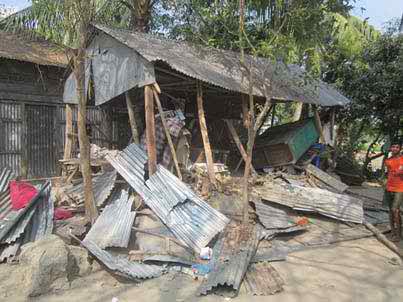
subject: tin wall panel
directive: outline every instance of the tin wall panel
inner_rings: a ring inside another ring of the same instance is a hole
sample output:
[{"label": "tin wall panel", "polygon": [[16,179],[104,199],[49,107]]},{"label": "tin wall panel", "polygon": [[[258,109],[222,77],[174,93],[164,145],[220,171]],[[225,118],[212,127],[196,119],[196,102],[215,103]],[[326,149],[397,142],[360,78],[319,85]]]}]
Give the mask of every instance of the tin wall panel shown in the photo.
[{"label": "tin wall panel", "polygon": [[2,102],[0,104],[0,167],[9,167],[18,174],[20,170],[21,151],[22,145],[21,137],[22,127],[22,105],[18,103]]}]

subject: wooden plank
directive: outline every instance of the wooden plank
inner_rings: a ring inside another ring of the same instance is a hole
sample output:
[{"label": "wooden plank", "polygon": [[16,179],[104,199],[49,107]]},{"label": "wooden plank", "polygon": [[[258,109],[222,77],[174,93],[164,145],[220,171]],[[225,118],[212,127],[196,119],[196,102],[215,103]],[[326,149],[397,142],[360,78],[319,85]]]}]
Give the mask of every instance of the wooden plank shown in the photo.
[{"label": "wooden plank", "polygon": [[148,159],[148,163],[149,175],[153,175],[156,172],[157,168],[156,142],[155,123],[153,96],[152,87],[148,85],[145,88],[144,97],[145,95],[145,109],[146,131],[146,139]]},{"label": "wooden plank", "polygon": [[339,192],[342,193],[347,190],[348,186],[330,175],[311,164],[309,164],[305,169],[307,173],[308,173],[312,175],[327,185],[335,189]]},{"label": "wooden plank", "polygon": [[[74,140],[73,131],[73,116],[72,105],[66,104],[65,109],[65,124],[66,122],[65,129],[65,139],[64,154],[63,159],[66,160],[71,158],[72,156],[72,152]],[[76,135],[75,133],[75,137],[78,137],[77,133]]]},{"label": "wooden plank", "polygon": [[203,94],[201,82],[197,81],[197,102],[199,121],[202,138],[204,147],[204,151],[206,159],[208,173],[210,182],[216,187],[216,181],[215,177],[213,157],[208,135],[208,133],[205,116],[203,105]]},{"label": "wooden plank", "polygon": [[140,142],[138,130],[138,128],[135,116],[134,107],[132,99],[129,91],[126,91],[125,94],[126,103],[128,112],[129,119],[132,135],[133,141],[135,144],[139,144]]},{"label": "wooden plank", "polygon": [[157,105],[157,106],[161,119],[165,133],[172,156],[176,170],[178,178],[182,180],[182,177],[179,166],[176,152],[173,143],[166,121],[161,103],[156,88],[154,87],[153,91],[154,95],[154,99]]},{"label": "wooden plank", "polygon": [[[246,162],[247,158],[247,154],[237,133],[235,129],[231,120],[225,120],[225,122],[229,131],[229,132],[233,139],[244,161]],[[252,166],[251,168],[253,173],[256,173],[255,169]]]},{"label": "wooden plank", "polygon": [[320,137],[320,141],[321,143],[325,143],[325,138],[321,121],[319,113],[317,107],[315,107],[314,112],[315,125],[319,133]]}]

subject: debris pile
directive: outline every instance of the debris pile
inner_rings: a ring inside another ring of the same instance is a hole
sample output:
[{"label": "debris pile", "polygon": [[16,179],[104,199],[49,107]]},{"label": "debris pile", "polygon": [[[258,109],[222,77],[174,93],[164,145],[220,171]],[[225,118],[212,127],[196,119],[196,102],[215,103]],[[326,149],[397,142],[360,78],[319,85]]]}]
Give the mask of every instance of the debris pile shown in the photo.
[{"label": "debris pile", "polygon": [[[387,222],[387,213],[380,208],[365,206],[366,202],[350,192],[346,185],[314,166],[296,167],[303,172],[291,174],[271,171],[265,174],[255,175],[249,210],[249,224],[241,223],[242,207],[238,179],[230,175],[227,169],[216,171],[224,176],[223,190],[210,195],[210,201],[206,202],[186,184],[160,164],[153,175],[148,175],[146,154],[139,146],[132,144],[122,151],[111,151],[93,147],[93,154],[105,162],[98,173],[93,175],[93,187],[96,205],[101,214],[91,227],[83,214],[84,192],[82,180],[65,177],[66,181],[52,187],[49,181],[38,187],[38,192],[24,208],[16,211],[11,209],[9,182],[13,177],[11,171],[4,169],[0,174],[1,193],[0,198],[0,261],[17,261],[21,245],[42,239],[53,232],[69,244],[80,244],[100,263],[109,270],[132,280],[154,278],[170,272],[181,272],[200,280],[197,291],[198,295],[217,294],[232,297],[243,291],[251,295],[271,295],[282,291],[286,282],[269,262],[285,261],[290,253],[312,247],[371,236],[374,234],[363,226],[364,221],[380,224]],[[201,168],[196,165],[193,172]]]}]

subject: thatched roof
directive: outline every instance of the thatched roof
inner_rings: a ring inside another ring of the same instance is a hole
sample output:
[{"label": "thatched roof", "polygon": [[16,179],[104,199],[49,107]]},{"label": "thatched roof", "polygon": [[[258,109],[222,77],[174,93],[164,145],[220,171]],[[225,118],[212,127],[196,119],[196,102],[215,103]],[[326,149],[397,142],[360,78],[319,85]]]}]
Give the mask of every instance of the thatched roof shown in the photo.
[{"label": "thatched roof", "polygon": [[0,31],[0,58],[10,59],[42,65],[46,65],[62,67],[66,67],[68,63],[68,58],[64,48],[46,41],[33,40],[29,40],[21,35]]}]

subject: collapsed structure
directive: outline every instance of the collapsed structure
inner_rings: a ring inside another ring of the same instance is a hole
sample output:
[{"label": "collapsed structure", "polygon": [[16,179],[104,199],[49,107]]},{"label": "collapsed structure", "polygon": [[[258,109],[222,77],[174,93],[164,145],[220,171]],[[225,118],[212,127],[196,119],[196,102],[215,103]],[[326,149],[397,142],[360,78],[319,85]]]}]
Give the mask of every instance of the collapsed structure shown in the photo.
[{"label": "collapsed structure", "polygon": [[[227,157],[234,157],[239,166],[247,157],[239,126],[245,115],[245,98],[252,95],[259,105],[270,100],[270,113],[273,119],[276,104],[293,101],[329,107],[345,105],[350,101],[329,85],[317,80],[305,83],[306,75],[300,67],[248,56],[242,65],[237,53],[196,46],[94,24],[94,35],[87,49],[85,81],[91,107],[88,120],[90,141],[98,145],[91,145],[91,163],[94,173],[92,180],[96,206],[102,212],[92,226],[73,219],[83,217],[84,187],[79,171],[80,161],[77,151],[74,106],[77,102],[75,75],[71,73],[64,86],[63,100],[66,105],[63,123],[63,161],[63,176],[52,184],[47,182],[27,207],[16,213],[12,211],[8,183],[18,175],[25,176],[18,163],[0,172],[0,260],[14,260],[22,244],[40,239],[53,230],[67,241],[72,240],[86,248],[90,254],[110,270],[131,279],[154,278],[173,270],[204,277],[197,291],[201,295],[212,293],[235,296],[243,285],[247,292],[256,295],[268,295],[281,291],[285,282],[269,262],[285,260],[288,253],[311,246],[359,238],[373,235],[360,224],[370,219],[377,223],[384,222],[381,207],[371,207],[372,213],[365,209],[365,202],[349,193],[346,185],[310,164],[312,158],[307,151],[324,133],[318,111],[313,109],[313,117],[262,131],[255,149],[254,172],[260,172],[249,203],[250,219],[246,226],[240,223],[240,210],[239,178],[234,178],[235,187],[223,182],[222,192],[228,193],[231,203],[202,198],[195,174],[200,167],[204,178],[214,184],[217,175],[227,171]],[[134,251],[131,243],[139,241],[139,234],[165,239],[167,245],[164,251],[139,249]],[[283,235],[293,237],[310,230],[319,237],[292,244],[274,238]],[[318,224],[328,222],[343,226],[337,231],[320,232],[309,220],[314,218]],[[75,217],[65,219],[65,224],[53,223],[53,214],[61,209]],[[155,218],[159,224],[159,228],[149,229],[143,227],[142,215]],[[292,177],[274,169],[283,166],[297,170]],[[91,121],[91,115],[98,111],[103,118],[96,126]],[[45,170],[41,176],[54,175],[53,171]],[[9,165],[10,161],[0,162],[0,167]],[[0,115],[0,122],[7,118]],[[154,101],[158,110],[155,115]]]}]

